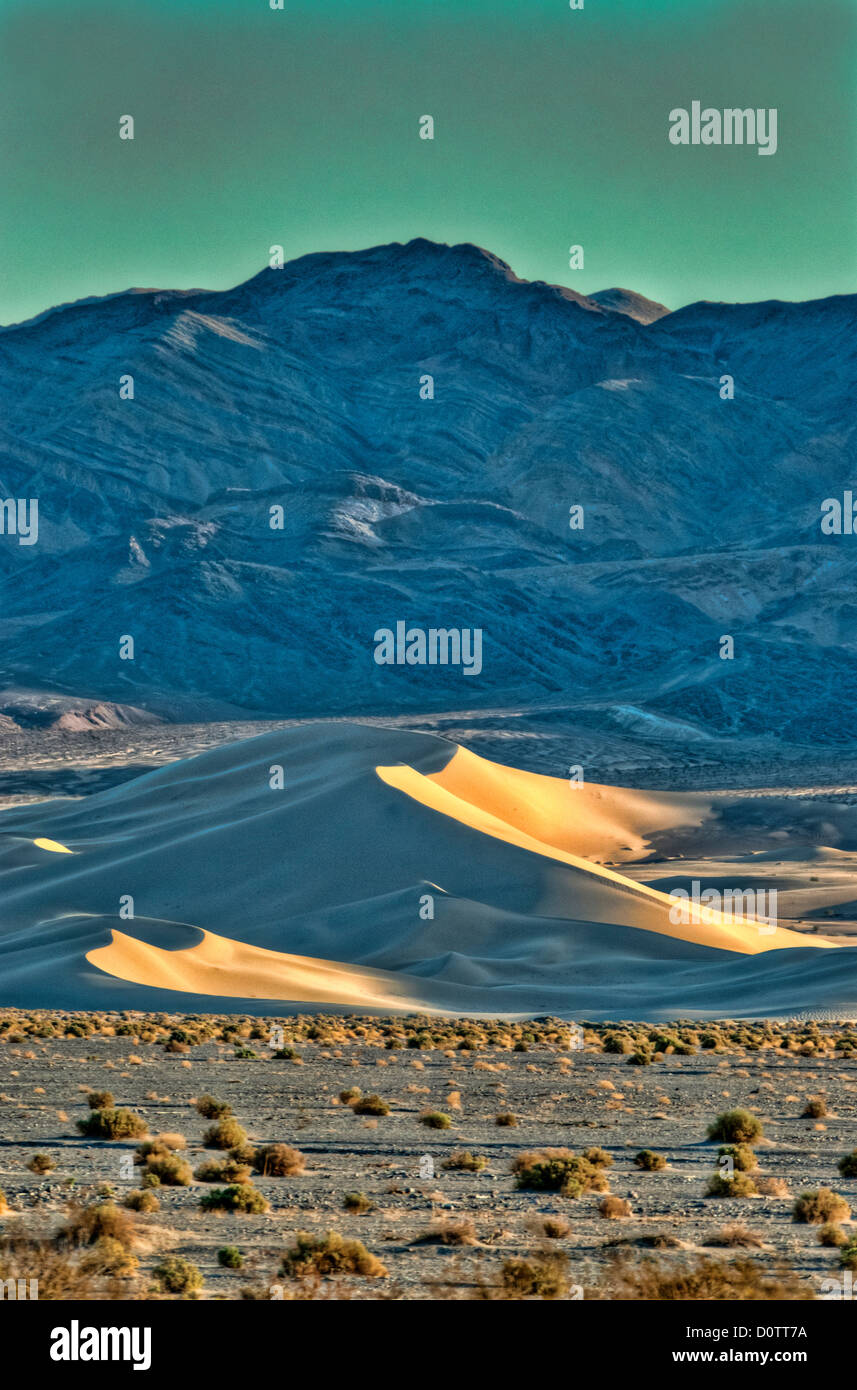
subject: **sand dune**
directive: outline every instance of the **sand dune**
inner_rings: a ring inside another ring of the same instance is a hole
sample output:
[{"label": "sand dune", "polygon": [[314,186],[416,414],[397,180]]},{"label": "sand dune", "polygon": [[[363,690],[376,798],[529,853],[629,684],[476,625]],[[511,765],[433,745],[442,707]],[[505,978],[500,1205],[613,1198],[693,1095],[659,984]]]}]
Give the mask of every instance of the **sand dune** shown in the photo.
[{"label": "sand dune", "polygon": [[409,996],[404,978],[384,972],[327,960],[270,951],[203,931],[200,944],[181,950],[166,950],[117,930],[111,930],[112,944],[89,951],[85,958],[98,969],[117,978],[147,986],[221,998],[247,998],[265,1000],[289,1000],[346,1005],[357,1010],[419,1008],[418,998]]},{"label": "sand dune", "polygon": [[[271,1001],[281,1006],[503,1014],[553,1013],[591,1017],[784,1013],[815,1007],[857,1012],[857,950],[779,927],[769,936],[752,920],[694,908],[687,923],[670,921],[671,896],[600,861],[645,856],[653,838],[689,827],[698,838],[718,815],[712,799],[568,783],[492,764],[436,736],[342,723],[280,730],[190,757],[90,797],[19,807],[0,813],[0,1002],[34,1006],[271,1010]],[[282,767],[283,787],[271,775]]]}]

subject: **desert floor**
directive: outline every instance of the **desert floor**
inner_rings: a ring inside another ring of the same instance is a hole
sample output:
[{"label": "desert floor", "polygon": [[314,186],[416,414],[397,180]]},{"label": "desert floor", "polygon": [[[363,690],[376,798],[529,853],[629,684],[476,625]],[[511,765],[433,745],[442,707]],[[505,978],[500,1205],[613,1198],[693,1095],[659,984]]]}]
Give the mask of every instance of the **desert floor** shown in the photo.
[{"label": "desert floor", "polygon": [[[503,1296],[505,1262],[521,1257],[538,1265],[548,1251],[567,1257],[559,1297],[610,1297],[617,1252],[673,1271],[703,1258],[729,1262],[749,1256],[767,1271],[784,1262],[798,1274],[803,1292],[818,1297],[824,1277],[841,1277],[838,1251],[819,1244],[819,1226],[792,1221],[793,1199],[804,1190],[829,1186],[857,1209],[857,1178],[841,1178],[836,1161],[857,1147],[857,1052],[837,1045],[844,1033],[857,1042],[854,1026],[785,1025],[774,1031],[748,1024],[659,1026],[649,1046],[663,1046],[663,1035],[701,1038],[699,1049],[684,1055],[659,1050],[650,1065],[631,1065],[627,1054],[600,1051],[610,1028],[587,1029],[584,1050],[569,1048],[558,1024],[503,1024],[491,1026],[406,1020],[327,1019],[277,1020],[298,1057],[277,1061],[268,1046],[267,1022],[228,1020],[219,1019],[213,1040],[164,1048],[174,1030],[198,1029],[203,1020],[132,1020],[126,1036],[110,1036],[118,1017],[89,1021],[90,1037],[33,1036],[31,1029],[65,1028],[70,1016],[0,1014],[0,1184],[9,1205],[0,1235],[52,1236],[67,1217],[70,1202],[124,1201],[143,1171],[128,1163],[140,1140],[100,1141],[81,1136],[75,1125],[88,1114],[87,1091],[105,1089],[144,1118],[150,1131],[184,1135],[190,1164],[225,1156],[203,1149],[207,1121],[193,1104],[205,1092],[229,1104],[253,1144],[283,1142],[301,1150],[306,1169],[296,1176],[251,1178],[271,1206],[265,1215],[223,1214],[200,1210],[209,1183],[159,1187],[157,1212],[134,1215],[136,1271],[119,1281],[120,1297],[139,1299],[155,1288],[151,1273],[168,1254],[191,1261],[204,1276],[201,1298],[272,1297],[280,1259],[300,1231],[356,1238],[384,1264],[386,1276],[322,1278],[308,1293],[286,1280],[286,1296],[425,1299]],[[522,1151],[558,1146],[579,1153],[595,1145],[613,1160],[604,1171],[612,1194],[627,1201],[632,1214],[611,1219],[600,1214],[601,1195],[517,1190],[511,1164]],[[721,1112],[742,1106],[761,1117],[765,1136],[756,1146],[759,1187],[772,1181],[776,1194],[724,1199],[705,1196],[719,1146],[706,1140],[707,1125]],[[382,1097],[389,1114],[360,1116],[339,1095],[353,1089]],[[461,1149],[488,1160],[480,1172],[445,1171],[442,1162]],[[648,1147],[668,1160],[663,1171],[640,1171],[633,1156]],[[235,1245],[245,1258],[240,1271],[219,1267],[217,1251]],[[807,1098],[823,1096],[829,1113],[823,1118],[802,1118]],[[428,1109],[449,1116],[450,1128],[433,1130],[420,1121]],[[367,1198],[371,1209],[359,1214],[342,1209],[347,1192]],[[26,1167],[36,1153],[47,1155],[56,1167],[40,1176]],[[559,1238],[546,1237],[544,1220],[560,1217]],[[646,1025],[616,1030],[640,1043]],[[416,1029],[427,1046],[407,1046]],[[497,1115],[513,1115],[513,1125],[497,1125]]]}]

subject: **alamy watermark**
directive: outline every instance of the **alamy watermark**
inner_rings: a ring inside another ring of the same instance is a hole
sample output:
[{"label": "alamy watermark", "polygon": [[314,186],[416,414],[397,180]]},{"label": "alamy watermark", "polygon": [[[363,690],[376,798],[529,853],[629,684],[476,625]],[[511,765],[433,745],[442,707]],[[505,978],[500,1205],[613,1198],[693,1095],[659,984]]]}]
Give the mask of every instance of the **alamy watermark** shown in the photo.
[{"label": "alamy watermark", "polygon": [[32,545],[37,542],[39,531],[39,506],[38,499],[8,498],[0,500],[0,536],[16,536],[20,545]]},{"label": "alamy watermark", "polygon": [[704,108],[699,100],[692,100],[690,108],[675,108],[669,112],[669,141],[675,145],[756,145],[758,156],[776,154],[778,114],[777,108]]},{"label": "alamy watermark", "polygon": [[477,675],[482,671],[482,629],[428,628],[407,627],[405,621],[396,621],[395,629],[381,628],[374,633],[374,661],[380,665],[459,665],[465,677]]},{"label": "alamy watermark", "polygon": [[702,890],[700,880],[692,880],[690,893],[684,889],[675,889],[669,894],[673,901],[669,913],[670,922],[676,925],[698,924],[715,925],[723,918],[755,922],[761,935],[774,934],[777,926],[777,889],[728,889],[722,890],[711,887]]}]

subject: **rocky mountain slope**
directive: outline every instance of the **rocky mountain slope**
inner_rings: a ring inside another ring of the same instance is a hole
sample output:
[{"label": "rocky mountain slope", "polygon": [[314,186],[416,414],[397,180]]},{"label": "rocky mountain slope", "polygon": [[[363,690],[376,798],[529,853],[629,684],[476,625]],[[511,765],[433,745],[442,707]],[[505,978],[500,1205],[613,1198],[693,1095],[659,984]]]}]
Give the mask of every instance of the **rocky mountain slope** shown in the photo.
[{"label": "rocky mountain slope", "polygon": [[[518,279],[503,262],[471,245],[443,246],[420,240],[352,254],[313,254],[221,293],[136,291],[63,307],[0,333],[0,497],[39,498],[38,544],[0,535],[0,685],[43,688],[187,719],[234,711],[281,716],[507,706],[556,700],[603,729],[628,724],[824,744],[854,741],[845,711],[857,692],[855,536],[821,534],[820,507],[854,483],[857,295],[807,303],[697,304],[672,313],[626,290],[592,296]],[[457,666],[378,666],[372,634],[399,621],[410,626],[483,629],[483,671],[468,679]],[[720,660],[722,635],[734,636],[735,660]],[[134,660],[119,660],[119,641],[134,636]],[[572,506],[584,507],[584,529],[569,529]],[[134,399],[120,398],[120,378],[133,375]],[[720,379],[734,377],[734,399],[721,399]],[[271,529],[271,508],[282,507],[282,528]]]}]

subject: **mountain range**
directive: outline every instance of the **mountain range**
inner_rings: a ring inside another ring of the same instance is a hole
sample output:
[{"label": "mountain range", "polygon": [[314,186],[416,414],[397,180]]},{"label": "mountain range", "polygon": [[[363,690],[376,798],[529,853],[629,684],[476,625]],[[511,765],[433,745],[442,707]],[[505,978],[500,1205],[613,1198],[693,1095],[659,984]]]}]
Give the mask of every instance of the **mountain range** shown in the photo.
[{"label": "mountain range", "polygon": [[[138,290],[64,306],[0,331],[0,497],[39,499],[39,543],[25,546],[0,535],[0,685],[132,706],[169,719],[376,713],[558,702],[607,729],[630,707],[651,726],[812,746],[854,742],[844,711],[857,695],[857,539],[820,532],[821,503],[855,484],[857,295],[803,303],[693,304],[673,312],[625,289],[591,295],[518,279],[504,262],[475,246],[414,241],[350,253],[314,253],[224,292]],[[377,666],[372,635],[395,624],[483,630],[482,673],[464,680],[461,668]],[[134,660],[120,660],[120,637],[134,636]],[[722,636],[734,637],[734,660],[720,659]],[[583,507],[583,529],[569,527],[571,507]]]}]

